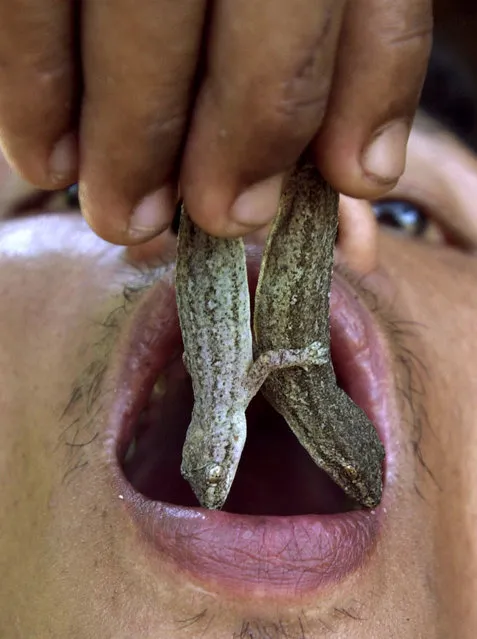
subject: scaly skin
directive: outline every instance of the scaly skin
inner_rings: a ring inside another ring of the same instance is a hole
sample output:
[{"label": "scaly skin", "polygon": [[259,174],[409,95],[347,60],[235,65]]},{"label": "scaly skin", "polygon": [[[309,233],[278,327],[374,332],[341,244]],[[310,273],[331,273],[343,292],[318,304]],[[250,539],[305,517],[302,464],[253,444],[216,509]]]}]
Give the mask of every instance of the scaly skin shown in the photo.
[{"label": "scaly skin", "polygon": [[183,451],[182,474],[188,480],[201,504],[209,508],[220,508],[229,492],[243,448],[246,436],[245,410],[247,402],[243,383],[253,358],[250,324],[250,306],[244,249],[242,240],[230,240],[211,237],[195,226],[183,209],[180,223],[176,272],[176,285],[178,308],[184,346],[184,361],[192,380],[194,396],[194,408]]},{"label": "scaly skin", "polygon": [[270,371],[291,366],[306,366],[323,361],[323,349],[317,341],[303,349],[266,352],[253,361],[249,293],[248,289],[244,248],[241,240],[228,240],[211,237],[195,226],[183,210],[180,223],[176,275],[176,285],[178,308],[184,346],[184,362],[192,380],[194,396],[194,407],[184,446],[181,470],[202,505],[209,508],[221,508],[229,493],[241,456],[246,437],[246,408]]},{"label": "scaly skin", "polygon": [[337,227],[338,197],[310,164],[302,164],[290,179],[264,253],[256,296],[254,323],[257,359],[253,363],[249,295],[243,242],[239,239],[222,239],[211,237],[195,226],[183,209],[179,233],[176,285],[179,315],[184,345],[184,362],[191,376],[194,394],[194,407],[184,446],[181,470],[202,505],[208,508],[222,508],[234,479],[246,439],[246,408],[261,386],[268,401],[283,415],[300,442],[318,465],[326,471],[346,493],[365,506],[372,507],[379,503],[382,490],[381,467],[384,450],[375,430],[365,415],[336,384],[329,349],[329,305],[334,243]]},{"label": "scaly skin", "polygon": [[297,368],[270,372],[262,389],[266,398],[285,419],[299,441],[319,467],[326,471],[347,494],[363,505],[373,507],[379,504],[382,492],[382,465],[384,450],[375,429],[364,413],[337,385],[330,355],[329,299],[332,275],[334,247],[338,224],[338,196],[321,177],[314,166],[302,161],[290,178],[281,200],[279,211],[267,240],[255,299],[254,330],[258,353],[276,349],[299,349],[317,340],[326,348],[326,364],[305,369]]}]

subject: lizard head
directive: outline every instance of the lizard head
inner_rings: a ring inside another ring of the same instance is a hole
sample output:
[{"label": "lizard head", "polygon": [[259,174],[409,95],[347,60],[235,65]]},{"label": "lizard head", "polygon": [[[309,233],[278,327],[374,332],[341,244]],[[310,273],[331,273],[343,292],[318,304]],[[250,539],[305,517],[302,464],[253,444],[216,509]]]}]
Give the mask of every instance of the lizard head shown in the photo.
[{"label": "lizard head", "polygon": [[183,450],[181,470],[183,476],[189,483],[198,500],[203,507],[211,509],[219,509],[223,507],[228,495],[235,477],[245,441],[246,433],[246,424],[244,410],[234,415],[228,415],[226,420],[211,420],[205,426],[196,419],[198,415],[194,414],[188,430]]},{"label": "lizard head", "polygon": [[382,493],[382,463],[384,459],[384,449],[376,431],[364,412],[340,389],[336,387],[333,400],[328,405],[327,426],[333,433],[333,445],[328,447],[325,458],[326,470],[339,486],[359,503],[368,508],[373,508],[380,504]]},{"label": "lizard head", "polygon": [[231,487],[235,474],[236,468],[227,470],[224,466],[212,461],[199,467],[192,468],[186,467],[183,461],[181,469],[183,477],[188,481],[195,495],[202,506],[209,509],[221,509],[225,502]]}]

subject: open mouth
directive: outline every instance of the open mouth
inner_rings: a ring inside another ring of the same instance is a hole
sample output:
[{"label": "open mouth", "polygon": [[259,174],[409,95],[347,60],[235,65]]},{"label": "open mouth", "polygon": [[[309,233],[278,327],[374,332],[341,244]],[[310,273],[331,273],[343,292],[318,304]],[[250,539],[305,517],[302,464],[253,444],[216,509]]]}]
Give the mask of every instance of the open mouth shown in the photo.
[{"label": "open mouth", "polygon": [[[353,510],[359,507],[314,463],[282,418],[259,393],[253,400],[247,412],[247,443],[229,496],[223,510],[230,513],[254,515],[278,515],[329,514]],[[134,488],[149,499],[189,507],[199,507],[198,501],[189,485],[181,476],[180,469],[183,445],[192,410],[193,401],[192,386],[179,357],[168,366],[141,413],[135,431],[135,435],[122,462],[123,472]]]},{"label": "open mouth", "polygon": [[[361,566],[377,544],[382,517],[382,506],[369,512],[352,501],[311,459],[283,420],[259,393],[247,410],[247,441],[231,491],[222,511],[208,511],[200,507],[192,490],[180,473],[182,449],[193,406],[192,386],[182,362],[182,347],[172,277],[170,273],[145,296],[138,308],[128,333],[125,351],[114,374],[114,399],[109,411],[109,456],[112,460],[114,487],[149,547],[153,546],[165,562],[205,589],[229,593],[233,596],[283,596],[289,599],[336,583]],[[366,413],[375,426],[385,446],[390,418],[386,398],[390,378],[385,347],[373,318],[346,283],[335,277],[331,301],[331,353],[338,384]],[[248,262],[251,291],[255,288],[259,262],[254,256]]]}]

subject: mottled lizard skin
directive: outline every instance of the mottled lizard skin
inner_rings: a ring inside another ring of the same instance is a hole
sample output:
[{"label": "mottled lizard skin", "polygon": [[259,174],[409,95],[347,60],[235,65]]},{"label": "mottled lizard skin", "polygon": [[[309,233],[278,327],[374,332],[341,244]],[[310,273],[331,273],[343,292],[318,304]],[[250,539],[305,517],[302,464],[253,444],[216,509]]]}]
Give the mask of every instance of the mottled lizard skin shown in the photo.
[{"label": "mottled lizard skin", "polygon": [[338,197],[310,164],[302,164],[294,172],[282,197],[279,211],[266,245],[255,301],[254,329],[256,341],[253,361],[249,295],[243,242],[239,239],[222,239],[211,237],[194,225],[183,209],[179,232],[176,284],[179,315],[184,345],[184,362],[192,378],[194,406],[183,450],[182,474],[188,480],[201,504],[209,508],[221,508],[229,494],[246,439],[246,408],[261,386],[268,401],[283,415],[291,429],[316,463],[327,472],[347,494],[368,507],[378,505],[382,491],[381,468],[384,451],[374,428],[364,414],[337,385],[329,353],[329,303],[334,243],[337,226]]},{"label": "mottled lizard skin", "polygon": [[320,468],[326,471],[346,493],[364,506],[373,507],[379,504],[382,492],[382,465],[384,449],[375,429],[364,413],[337,384],[330,356],[329,304],[335,240],[338,226],[338,195],[321,177],[313,165],[303,162],[290,177],[280,203],[280,207],[266,244],[255,298],[254,331],[258,353],[276,349],[300,349],[317,339],[327,350],[326,364],[303,369],[298,367],[270,372],[262,388],[265,397],[284,418],[302,445]]}]

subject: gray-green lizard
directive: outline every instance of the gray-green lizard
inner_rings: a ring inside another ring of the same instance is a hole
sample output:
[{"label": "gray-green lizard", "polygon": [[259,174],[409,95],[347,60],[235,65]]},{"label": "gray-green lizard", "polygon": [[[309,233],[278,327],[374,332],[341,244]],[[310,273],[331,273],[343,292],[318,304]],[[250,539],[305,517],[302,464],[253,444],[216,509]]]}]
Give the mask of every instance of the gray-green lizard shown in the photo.
[{"label": "gray-green lizard", "polygon": [[253,363],[249,297],[243,242],[239,239],[220,239],[211,237],[195,226],[183,210],[179,232],[176,286],[180,321],[184,344],[184,361],[193,381],[194,407],[183,450],[182,472],[202,505],[209,508],[221,508],[228,494],[239,463],[246,437],[245,409],[267,377],[263,392],[272,405],[284,416],[293,432],[315,461],[351,496],[366,506],[375,506],[380,501],[383,449],[375,430],[364,414],[336,384],[329,352],[329,300],[334,242],[337,225],[337,196],[310,165],[302,165],[292,175],[281,201],[280,209],[267,242],[255,302],[255,325],[257,358]]},{"label": "gray-green lizard", "polygon": [[184,363],[191,377],[194,395],[194,407],[183,450],[182,473],[189,482],[201,504],[209,508],[220,508],[225,501],[233,481],[246,439],[246,408],[271,369],[324,362],[321,345],[315,341],[298,351],[287,349],[264,353],[253,361],[249,294],[243,241],[239,239],[220,239],[209,236],[193,224],[183,209],[179,231],[178,256],[176,271],[176,291],[184,348]]},{"label": "gray-green lizard", "polygon": [[338,195],[321,177],[313,164],[302,161],[290,177],[264,251],[255,299],[254,330],[258,353],[275,349],[300,349],[317,339],[327,353],[325,364],[308,369],[298,368],[271,372],[261,389],[265,397],[285,419],[299,441],[320,468],[326,471],[347,494],[363,505],[373,507],[380,503],[382,488],[382,463],[385,451],[374,427],[364,413],[337,384],[330,356],[329,303],[335,240],[338,224]]}]

